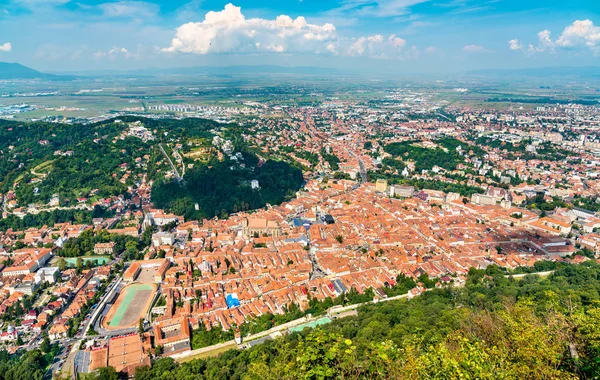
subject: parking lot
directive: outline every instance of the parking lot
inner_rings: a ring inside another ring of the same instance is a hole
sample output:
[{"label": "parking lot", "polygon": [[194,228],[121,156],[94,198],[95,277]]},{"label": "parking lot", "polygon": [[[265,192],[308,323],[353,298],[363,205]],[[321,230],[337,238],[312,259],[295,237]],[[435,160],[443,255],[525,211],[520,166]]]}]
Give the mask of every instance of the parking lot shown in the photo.
[{"label": "parking lot", "polygon": [[75,366],[77,370],[77,372],[82,373],[88,373],[90,361],[90,352],[88,351],[79,351],[75,359]]}]

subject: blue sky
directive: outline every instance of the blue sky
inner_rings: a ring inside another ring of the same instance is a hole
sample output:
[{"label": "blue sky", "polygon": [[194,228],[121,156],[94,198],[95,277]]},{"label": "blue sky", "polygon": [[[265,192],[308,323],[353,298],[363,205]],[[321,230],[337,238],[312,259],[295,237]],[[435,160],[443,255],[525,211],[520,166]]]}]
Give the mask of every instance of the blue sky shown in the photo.
[{"label": "blue sky", "polygon": [[205,0],[137,1],[85,0],[0,0],[0,61],[19,62],[41,70],[60,71],[213,65],[262,64],[328,66],[367,70],[388,70],[412,72],[448,72],[482,68],[508,68],[567,65],[579,66],[600,65],[600,0],[514,0],[248,0],[226,1]]}]

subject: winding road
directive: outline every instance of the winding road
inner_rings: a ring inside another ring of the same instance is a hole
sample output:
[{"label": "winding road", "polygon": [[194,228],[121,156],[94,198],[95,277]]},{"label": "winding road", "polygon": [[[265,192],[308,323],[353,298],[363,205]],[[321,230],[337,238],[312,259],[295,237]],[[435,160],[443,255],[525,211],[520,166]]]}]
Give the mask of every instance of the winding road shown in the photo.
[{"label": "winding road", "polygon": [[168,161],[174,173],[176,181],[179,183],[181,182],[182,178],[179,173],[177,169],[173,163],[171,159],[164,149],[162,145],[162,144],[159,143],[158,146],[162,153]]}]

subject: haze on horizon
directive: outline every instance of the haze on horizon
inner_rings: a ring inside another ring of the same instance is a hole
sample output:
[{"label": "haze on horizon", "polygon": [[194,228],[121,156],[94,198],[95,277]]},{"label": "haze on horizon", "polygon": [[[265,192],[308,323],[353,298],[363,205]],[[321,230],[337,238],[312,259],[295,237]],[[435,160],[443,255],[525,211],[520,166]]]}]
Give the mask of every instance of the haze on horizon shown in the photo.
[{"label": "haze on horizon", "polygon": [[255,65],[310,66],[333,67],[358,71],[452,72],[476,69],[519,68],[547,66],[596,66],[600,61],[600,5],[594,0],[578,0],[567,2],[556,0],[300,0],[277,2],[254,0],[216,1],[212,0],[134,1],[86,0],[0,0],[0,61],[17,62],[44,71],[126,70],[156,67]]}]

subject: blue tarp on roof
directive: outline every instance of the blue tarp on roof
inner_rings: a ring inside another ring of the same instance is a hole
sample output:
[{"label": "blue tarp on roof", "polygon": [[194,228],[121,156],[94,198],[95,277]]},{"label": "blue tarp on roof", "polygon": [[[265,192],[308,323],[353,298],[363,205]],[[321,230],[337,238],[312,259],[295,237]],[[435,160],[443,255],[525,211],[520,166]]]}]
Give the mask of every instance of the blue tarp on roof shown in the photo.
[{"label": "blue tarp on roof", "polygon": [[233,293],[232,294],[228,294],[226,297],[226,302],[228,306],[228,308],[231,308],[240,306],[240,304],[237,294]]},{"label": "blue tarp on roof", "polygon": [[303,219],[299,218],[293,218],[293,220],[292,220],[295,227],[306,226],[310,226],[312,223],[308,220]]}]

